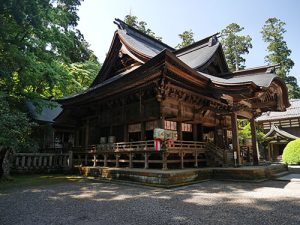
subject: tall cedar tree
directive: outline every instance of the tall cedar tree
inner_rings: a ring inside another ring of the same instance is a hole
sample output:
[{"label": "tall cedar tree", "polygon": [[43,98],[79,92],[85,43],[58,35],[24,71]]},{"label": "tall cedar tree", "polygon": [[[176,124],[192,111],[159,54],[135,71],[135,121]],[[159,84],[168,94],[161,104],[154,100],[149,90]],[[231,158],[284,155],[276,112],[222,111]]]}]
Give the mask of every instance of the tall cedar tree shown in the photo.
[{"label": "tall cedar tree", "polygon": [[225,56],[227,62],[230,70],[232,71],[236,71],[245,68],[245,59],[241,56],[249,53],[249,49],[253,47],[251,43],[252,39],[249,35],[243,36],[245,35],[238,35],[240,32],[244,30],[244,28],[235,23],[230,23],[226,28],[221,31],[221,43],[222,43]]},{"label": "tall cedar tree", "polygon": [[285,80],[288,86],[289,90],[289,98],[300,98],[300,88],[298,87],[296,78],[292,76],[288,76],[290,71],[294,65],[293,61],[290,57],[291,51],[288,47],[283,35],[286,31],[284,27],[286,24],[278,18],[270,18],[266,20],[261,32],[263,40],[268,44],[267,48],[268,54],[265,58],[266,62],[270,64],[280,64],[280,68],[276,72],[279,76]]},{"label": "tall cedar tree", "polygon": [[182,32],[184,33],[177,35],[180,37],[181,41],[181,43],[180,43],[175,47],[178,49],[185,47],[194,43],[195,42],[194,39],[194,34],[191,29],[187,31]]},{"label": "tall cedar tree", "polygon": [[144,21],[138,21],[138,18],[136,16],[130,15],[126,15],[124,19],[124,22],[129,25],[138,30],[160,41],[162,41],[162,37],[156,36],[156,35],[152,30],[147,27],[147,23]]}]

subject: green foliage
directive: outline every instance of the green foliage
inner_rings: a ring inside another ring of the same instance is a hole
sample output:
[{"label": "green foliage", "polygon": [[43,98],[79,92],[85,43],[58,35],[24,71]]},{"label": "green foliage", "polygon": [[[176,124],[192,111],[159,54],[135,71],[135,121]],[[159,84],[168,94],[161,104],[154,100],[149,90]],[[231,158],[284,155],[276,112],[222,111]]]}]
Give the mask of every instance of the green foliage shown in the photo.
[{"label": "green foliage", "polygon": [[276,18],[269,18],[265,23],[261,31],[263,40],[268,43],[267,49],[269,53],[265,58],[266,62],[270,63],[271,64],[279,64],[282,66],[277,70],[277,74],[283,78],[285,78],[291,69],[294,65],[294,63],[289,57],[291,53],[291,49],[288,49],[286,41],[284,41],[284,39],[283,35],[286,31],[284,27],[285,23],[280,20]]},{"label": "green foliage", "polygon": [[237,71],[237,70],[245,68],[245,59],[241,56],[249,53],[249,49],[253,47],[251,43],[252,39],[249,35],[245,36],[241,35],[237,35],[244,30],[244,28],[235,23],[230,23],[226,28],[221,31],[221,37],[222,35],[221,43],[222,43],[225,56],[227,62],[230,70],[233,71]]},{"label": "green foliage", "polygon": [[294,65],[294,61],[290,58],[291,50],[287,46],[287,44],[283,36],[286,31],[284,27],[286,24],[279,19],[275,18],[270,18],[266,20],[261,32],[263,40],[268,43],[267,50],[269,54],[265,58],[266,62],[270,64],[280,64],[280,68],[277,69],[276,74],[285,80],[289,89],[289,98],[300,98],[300,90],[297,84],[296,78],[292,76],[287,76]]},{"label": "green foliage", "polygon": [[26,0],[20,1],[8,0],[0,5],[0,19],[1,23],[0,36],[0,65],[1,75],[0,88],[5,91],[10,95],[16,97],[27,97],[25,98],[59,96],[66,93],[59,93],[57,89],[64,91],[65,87],[72,78],[65,69],[65,65],[76,63],[84,62],[94,57],[93,53],[88,49],[88,45],[80,31],[75,29],[78,19],[77,12],[77,8],[80,4],[80,0],[55,0],[51,1],[37,0]]},{"label": "green foliage", "polygon": [[181,43],[180,43],[175,47],[178,49],[185,47],[189,45],[190,45],[195,42],[194,39],[194,32],[193,34],[192,30],[188,30],[190,31],[185,31],[181,34],[177,35],[180,37],[181,41]]},{"label": "green foliage", "polygon": [[300,138],[298,139],[297,139],[288,143],[283,152],[282,158],[284,163],[289,164],[300,164]]},{"label": "green foliage", "polygon": [[99,66],[95,56],[92,51],[88,49],[88,45],[80,31],[75,28],[78,22],[77,9],[80,4],[81,0],[7,0],[0,3],[0,88],[2,95],[0,105],[1,114],[0,131],[0,144],[4,144],[17,149],[31,148],[29,139],[32,123],[29,122],[24,106],[26,101],[31,100],[37,107],[40,98],[59,97],[77,92],[88,87],[98,72]]},{"label": "green foliage", "polygon": [[[249,120],[245,119],[240,119],[238,120],[239,138],[241,142],[245,142],[246,139],[250,139],[251,137],[251,128]],[[264,134],[260,128],[261,127],[256,127],[256,134],[257,140],[260,144],[261,143],[263,142],[263,138]]]},{"label": "green foliage", "polygon": [[[29,120],[26,114],[19,111],[11,104],[9,104],[8,97],[4,93],[0,92],[0,106],[1,104],[0,111],[0,146],[7,146],[11,147],[17,151],[21,151],[23,152],[36,150],[36,143],[30,139],[31,129],[32,124]],[[13,102],[12,100],[9,102]]]},{"label": "green foliage", "polygon": [[130,15],[126,15],[124,19],[124,22],[129,25],[138,30],[160,41],[162,41],[162,37],[156,36],[156,35],[152,30],[147,27],[147,23],[144,21],[138,21],[138,18],[136,16]]},{"label": "green foliage", "polygon": [[96,61],[85,61],[87,62],[74,63],[69,66],[68,65],[67,71],[68,69],[69,76],[71,76],[70,84],[67,85],[67,90],[65,90],[68,94],[77,93],[88,88],[95,78],[97,74],[96,71],[99,71],[100,67],[100,64]]}]

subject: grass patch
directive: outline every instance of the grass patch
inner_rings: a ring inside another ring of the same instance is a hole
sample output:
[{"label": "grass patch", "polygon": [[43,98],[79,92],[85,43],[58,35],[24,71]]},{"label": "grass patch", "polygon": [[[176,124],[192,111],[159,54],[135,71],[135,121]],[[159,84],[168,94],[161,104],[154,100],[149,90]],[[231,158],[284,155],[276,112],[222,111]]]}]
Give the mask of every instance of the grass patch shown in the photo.
[{"label": "grass patch", "polygon": [[62,182],[66,182],[82,181],[86,179],[80,176],[72,175],[56,174],[54,175],[16,175],[12,177],[14,179],[7,181],[9,180],[0,180],[0,192],[5,191],[12,190],[16,188],[28,188],[41,185],[48,185],[57,183]]}]

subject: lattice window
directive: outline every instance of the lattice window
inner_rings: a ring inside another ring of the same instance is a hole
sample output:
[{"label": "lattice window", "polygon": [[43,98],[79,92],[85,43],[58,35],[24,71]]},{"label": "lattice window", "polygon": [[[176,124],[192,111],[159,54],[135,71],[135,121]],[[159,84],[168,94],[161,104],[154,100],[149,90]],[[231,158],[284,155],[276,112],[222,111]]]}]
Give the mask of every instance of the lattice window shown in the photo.
[{"label": "lattice window", "polygon": [[184,123],[182,123],[182,131],[185,132],[192,132],[192,124]]},{"label": "lattice window", "polygon": [[173,121],[165,121],[165,129],[172,130],[177,130],[177,123]]}]

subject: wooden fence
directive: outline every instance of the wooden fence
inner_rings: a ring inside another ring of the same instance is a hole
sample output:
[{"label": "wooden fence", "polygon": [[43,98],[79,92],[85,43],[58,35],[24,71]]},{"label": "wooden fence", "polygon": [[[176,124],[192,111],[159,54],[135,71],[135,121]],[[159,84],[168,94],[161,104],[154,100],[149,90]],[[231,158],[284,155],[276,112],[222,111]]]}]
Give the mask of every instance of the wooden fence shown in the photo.
[{"label": "wooden fence", "polygon": [[13,170],[12,171],[16,173],[28,173],[51,172],[61,172],[71,170],[73,165],[73,154],[74,153],[71,152],[67,153],[57,153],[59,154],[53,153],[16,153],[15,156],[15,160],[12,166]]}]

